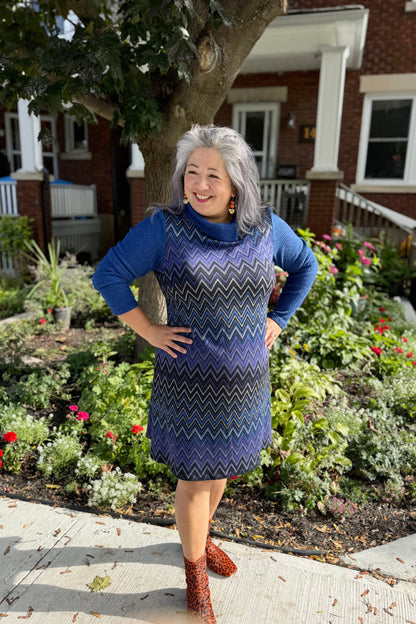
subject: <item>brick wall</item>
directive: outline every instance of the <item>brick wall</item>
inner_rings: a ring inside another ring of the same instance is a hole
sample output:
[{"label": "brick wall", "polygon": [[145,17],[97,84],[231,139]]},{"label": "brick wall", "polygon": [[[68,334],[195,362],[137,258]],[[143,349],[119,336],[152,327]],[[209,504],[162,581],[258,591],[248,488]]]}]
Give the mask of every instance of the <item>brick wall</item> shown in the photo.
[{"label": "brick wall", "polygon": [[42,198],[42,182],[37,180],[18,180],[17,185],[17,196],[19,215],[28,217],[33,231],[34,239],[44,251],[51,237],[50,195],[47,190],[45,195],[46,209],[46,225],[47,231],[45,236],[43,219]]}]

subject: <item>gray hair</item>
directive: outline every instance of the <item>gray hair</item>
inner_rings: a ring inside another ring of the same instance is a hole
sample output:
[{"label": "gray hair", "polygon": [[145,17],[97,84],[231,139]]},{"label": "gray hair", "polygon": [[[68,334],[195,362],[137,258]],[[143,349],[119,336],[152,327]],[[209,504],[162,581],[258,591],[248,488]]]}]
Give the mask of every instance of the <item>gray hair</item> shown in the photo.
[{"label": "gray hair", "polygon": [[265,224],[262,215],[263,209],[261,201],[259,183],[259,175],[253,152],[244,139],[239,133],[228,127],[221,127],[212,125],[206,126],[196,124],[178,140],[171,183],[172,189],[172,201],[166,208],[176,214],[180,214],[184,209],[183,199],[184,195],[184,174],[190,156],[198,148],[213,148],[219,153],[223,160],[232,184],[237,190],[236,212],[237,228],[240,235],[248,233],[255,227],[264,228]]}]

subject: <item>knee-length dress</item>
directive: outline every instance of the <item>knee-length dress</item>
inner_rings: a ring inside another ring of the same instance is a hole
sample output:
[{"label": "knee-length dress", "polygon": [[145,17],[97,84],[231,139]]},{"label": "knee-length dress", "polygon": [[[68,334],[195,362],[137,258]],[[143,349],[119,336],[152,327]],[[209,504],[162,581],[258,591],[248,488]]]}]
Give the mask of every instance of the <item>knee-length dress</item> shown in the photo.
[{"label": "knee-length dress", "polygon": [[[134,228],[122,243],[113,248],[99,266],[94,277],[94,285],[100,290],[114,312],[119,315],[136,306],[124,289],[137,276],[154,269],[167,304],[168,326],[191,328],[192,345],[185,345],[188,353],[173,358],[161,349],[156,349],[154,377],[149,412],[147,435],[151,440],[151,455],[156,461],[166,463],[178,478],[186,480],[222,479],[247,472],[259,465],[261,451],[271,444],[269,356],[265,343],[267,304],[275,282],[275,263],[290,272],[285,296],[270,315],[282,328],[304,298],[316,274],[316,260],[304,241],[295,235],[285,223],[269,212],[264,215],[264,229],[255,229],[249,234],[238,236],[236,224],[212,224],[188,207],[180,216],[165,211],[158,213],[144,226]],[[148,246],[150,229],[153,247]]]}]

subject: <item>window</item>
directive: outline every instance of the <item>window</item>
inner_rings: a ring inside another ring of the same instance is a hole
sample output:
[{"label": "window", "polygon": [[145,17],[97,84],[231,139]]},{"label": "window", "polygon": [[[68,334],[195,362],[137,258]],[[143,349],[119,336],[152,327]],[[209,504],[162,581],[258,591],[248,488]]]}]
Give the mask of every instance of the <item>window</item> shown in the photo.
[{"label": "window", "polygon": [[90,157],[90,154],[88,150],[88,125],[85,121],[79,125],[74,118],[68,115],[65,115],[64,123],[65,127],[65,154],[61,154],[61,158],[68,159],[81,159]]},{"label": "window", "polygon": [[416,179],[415,167],[416,163],[416,138],[413,130],[415,122],[416,95],[391,93],[385,96],[372,94],[365,97],[361,132],[360,150],[358,162],[357,177],[357,183],[365,183],[397,185],[414,184]]},{"label": "window", "polygon": [[[16,171],[22,167],[22,156],[18,113],[5,113],[6,145],[6,149],[7,155],[10,165],[12,171]],[[50,174],[58,178],[58,163],[56,147],[56,121],[53,117],[41,115],[40,119],[41,123],[41,127],[49,130],[53,138],[49,145],[42,145],[43,165],[48,169]]]},{"label": "window", "polygon": [[275,178],[276,164],[276,159],[278,136],[278,122],[280,107],[279,103],[247,103],[233,105],[233,127],[242,134],[253,150],[258,168],[261,179]]},{"label": "window", "polygon": [[11,171],[16,171],[22,167],[20,137],[18,115],[17,113],[5,113],[6,148],[7,156],[10,165]]}]

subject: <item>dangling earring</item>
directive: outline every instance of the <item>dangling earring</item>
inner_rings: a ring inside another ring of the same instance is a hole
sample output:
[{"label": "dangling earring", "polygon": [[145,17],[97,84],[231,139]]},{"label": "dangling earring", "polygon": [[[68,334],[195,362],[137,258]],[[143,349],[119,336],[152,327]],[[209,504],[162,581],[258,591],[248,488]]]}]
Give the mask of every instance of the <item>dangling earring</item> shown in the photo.
[{"label": "dangling earring", "polygon": [[185,193],[184,194],[183,202],[185,205],[189,203],[189,201]]},{"label": "dangling earring", "polygon": [[235,213],[236,207],[236,196],[232,196],[230,200],[228,210],[229,214],[233,215]]}]

